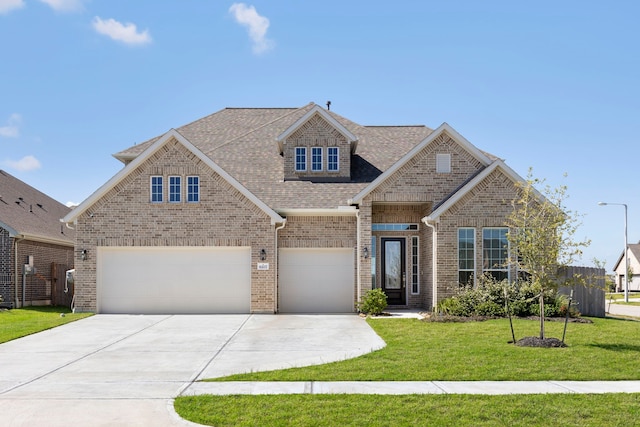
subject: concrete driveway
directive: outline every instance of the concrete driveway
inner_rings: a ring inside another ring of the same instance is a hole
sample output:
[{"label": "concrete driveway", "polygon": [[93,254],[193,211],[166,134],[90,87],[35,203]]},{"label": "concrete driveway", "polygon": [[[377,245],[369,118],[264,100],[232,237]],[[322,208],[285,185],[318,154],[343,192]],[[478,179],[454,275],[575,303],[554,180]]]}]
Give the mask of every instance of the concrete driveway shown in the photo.
[{"label": "concrete driveway", "polygon": [[0,424],[16,426],[57,426],[80,425],[105,426],[173,426],[194,425],[179,418],[173,411],[172,399],[187,390],[192,383],[199,379],[236,373],[324,363],[358,356],[383,347],[384,343],[358,315],[97,315],[92,317],[0,345]]}]

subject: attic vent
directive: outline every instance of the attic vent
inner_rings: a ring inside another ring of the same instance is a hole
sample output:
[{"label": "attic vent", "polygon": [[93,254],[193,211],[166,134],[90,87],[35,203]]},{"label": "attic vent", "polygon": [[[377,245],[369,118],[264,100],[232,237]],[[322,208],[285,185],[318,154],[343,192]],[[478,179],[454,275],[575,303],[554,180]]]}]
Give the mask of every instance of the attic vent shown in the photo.
[{"label": "attic vent", "polygon": [[439,173],[450,173],[451,171],[451,154],[447,153],[443,153],[445,154],[436,154],[436,172]]}]

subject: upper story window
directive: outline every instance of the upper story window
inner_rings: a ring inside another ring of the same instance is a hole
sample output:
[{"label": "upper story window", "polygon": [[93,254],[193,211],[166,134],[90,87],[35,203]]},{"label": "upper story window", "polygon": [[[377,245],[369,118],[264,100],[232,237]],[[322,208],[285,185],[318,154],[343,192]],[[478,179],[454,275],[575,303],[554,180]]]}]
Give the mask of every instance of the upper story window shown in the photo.
[{"label": "upper story window", "polygon": [[436,155],[436,173],[451,173],[451,154],[447,153],[440,153]]},{"label": "upper story window", "polygon": [[151,176],[151,202],[158,202],[158,203],[163,201],[163,176]]},{"label": "upper story window", "polygon": [[322,168],[323,159],[322,152],[322,148],[320,147],[312,147],[311,152],[311,170],[314,171],[322,171],[323,167]]},{"label": "upper story window", "polygon": [[295,150],[295,170],[298,171],[306,171],[307,167],[306,165],[307,161],[306,154],[306,147],[296,147]]},{"label": "upper story window", "polygon": [[338,171],[339,169],[339,157],[338,152],[339,154],[339,148],[337,147],[328,147],[327,152],[327,170],[330,171]]},{"label": "upper story window", "polygon": [[195,203],[200,201],[200,195],[199,176],[188,176],[187,179],[187,202]]},{"label": "upper story window", "polygon": [[169,202],[173,203],[177,203],[181,202],[181,176],[169,176]]}]

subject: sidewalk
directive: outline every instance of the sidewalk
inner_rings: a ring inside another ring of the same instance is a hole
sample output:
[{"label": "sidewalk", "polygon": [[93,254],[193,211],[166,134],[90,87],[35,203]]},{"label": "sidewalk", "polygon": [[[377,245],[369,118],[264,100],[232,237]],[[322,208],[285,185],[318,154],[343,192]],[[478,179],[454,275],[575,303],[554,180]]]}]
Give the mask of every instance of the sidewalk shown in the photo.
[{"label": "sidewalk", "polygon": [[182,394],[188,396],[205,394],[222,395],[333,394],[374,394],[393,395],[416,394],[473,394],[496,395],[519,394],[550,394],[573,393],[592,394],[615,393],[640,393],[640,381],[414,381],[391,381],[387,382],[373,381],[360,381],[326,382],[304,381],[306,382],[197,382],[188,387]]}]

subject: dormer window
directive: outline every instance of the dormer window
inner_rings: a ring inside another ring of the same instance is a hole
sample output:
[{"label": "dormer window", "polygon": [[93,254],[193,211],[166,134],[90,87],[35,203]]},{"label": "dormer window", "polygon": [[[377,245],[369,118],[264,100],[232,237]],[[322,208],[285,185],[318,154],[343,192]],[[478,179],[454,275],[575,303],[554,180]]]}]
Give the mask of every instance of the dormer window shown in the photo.
[{"label": "dormer window", "polygon": [[296,147],[295,150],[295,169],[297,172],[302,171],[306,171],[307,167],[306,165],[307,161],[306,154],[306,147]]},{"label": "dormer window", "polygon": [[316,172],[324,170],[322,165],[323,161],[322,151],[322,147],[312,147],[312,159],[311,170]]},{"label": "dormer window", "polygon": [[331,172],[335,172],[339,170],[339,148],[337,147],[328,147],[327,152],[327,170]]}]

